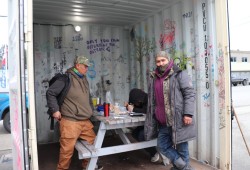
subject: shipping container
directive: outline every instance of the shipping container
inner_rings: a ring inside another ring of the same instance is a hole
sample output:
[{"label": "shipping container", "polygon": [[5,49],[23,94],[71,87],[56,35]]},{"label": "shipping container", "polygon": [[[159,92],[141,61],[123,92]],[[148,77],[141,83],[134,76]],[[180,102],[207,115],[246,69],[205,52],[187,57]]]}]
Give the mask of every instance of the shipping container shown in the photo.
[{"label": "shipping container", "polygon": [[[154,62],[156,53],[161,50],[167,51],[180,67],[187,70],[196,91],[196,115],[198,130],[198,136],[196,140],[190,143],[190,156],[198,160],[219,169],[231,169],[231,123],[230,68],[228,32],[227,0],[127,0],[83,0],[79,1],[59,0],[27,0],[23,1],[9,0],[9,62],[10,88],[12,133],[13,139],[14,161],[19,169],[30,166],[31,169],[37,169],[36,145],[58,141],[58,135],[57,130],[51,132],[47,112],[47,107],[45,94],[48,87],[48,82],[55,73],[63,72],[73,64],[74,56],[83,55],[87,57],[93,65],[89,68],[87,75],[92,95],[100,98],[103,103],[106,99],[106,94],[109,90],[113,101],[121,104],[128,99],[129,90],[136,87],[147,91],[148,74],[155,68]],[[25,77],[26,67],[28,78],[29,114],[25,110]],[[75,26],[80,26],[80,31],[75,31]],[[25,120],[25,116],[29,116],[29,124]],[[31,161],[28,157],[28,150],[31,154]]]}]

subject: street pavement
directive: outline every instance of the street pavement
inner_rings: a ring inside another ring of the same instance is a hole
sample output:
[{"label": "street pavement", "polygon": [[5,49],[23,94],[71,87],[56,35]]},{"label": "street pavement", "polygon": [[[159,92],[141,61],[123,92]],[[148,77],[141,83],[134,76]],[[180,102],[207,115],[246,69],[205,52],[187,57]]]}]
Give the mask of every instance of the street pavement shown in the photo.
[{"label": "street pavement", "polygon": [[[236,86],[232,87],[232,95],[233,103],[237,117],[238,117],[238,121],[237,123],[235,116],[233,121],[232,122],[232,170],[249,170],[250,168],[250,154],[248,150],[250,151],[250,139],[250,122],[249,124],[250,116],[250,86]],[[242,131],[242,133],[241,134],[240,127]],[[244,141],[245,138],[246,144]]]},{"label": "street pavement", "polygon": [[11,135],[4,129],[3,125],[3,121],[0,121],[0,170],[11,170],[13,169],[12,160],[12,148],[11,143],[12,145],[11,139]]}]

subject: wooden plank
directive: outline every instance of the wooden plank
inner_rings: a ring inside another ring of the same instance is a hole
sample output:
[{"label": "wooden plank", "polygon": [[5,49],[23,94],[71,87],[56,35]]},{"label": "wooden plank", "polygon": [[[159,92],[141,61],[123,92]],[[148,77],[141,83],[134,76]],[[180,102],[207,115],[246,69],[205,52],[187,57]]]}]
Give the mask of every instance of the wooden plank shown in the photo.
[{"label": "wooden plank", "polygon": [[132,118],[131,120],[130,117],[126,117],[124,121],[126,122],[124,123],[128,123],[132,122]]},{"label": "wooden plank", "polygon": [[132,143],[124,145],[120,145],[116,146],[106,147],[98,149],[97,150],[97,155],[100,156],[110,155],[113,154],[125,152],[136,150],[142,149],[155,146],[157,145],[157,139],[153,139],[153,140],[141,142]]},{"label": "wooden plank", "polygon": [[139,118],[137,117],[131,117],[133,123],[134,122],[139,122]]},{"label": "wooden plank", "polygon": [[90,158],[92,154],[90,152],[86,147],[84,147],[80,141],[77,141],[75,145],[76,150],[78,151],[78,155],[79,159]]},{"label": "wooden plank", "polygon": [[139,122],[134,122],[119,124],[105,124],[104,128],[103,126],[102,129],[109,130],[114,129],[125,128],[132,127],[143,126],[144,124],[145,123],[141,121]]},{"label": "wooden plank", "polygon": [[96,153],[96,149],[91,143],[90,145],[87,141],[81,140],[77,140],[80,141],[81,144],[86,148],[87,148],[87,150],[91,153],[92,153],[93,156],[95,151]]},{"label": "wooden plank", "polygon": [[141,142],[131,143],[123,145],[114,146],[101,148],[97,149],[95,147],[95,154],[91,154],[87,148],[79,141],[77,141],[76,146],[75,146],[78,151],[79,159],[92,158],[96,158],[100,156],[110,155],[113,154],[125,152],[141,149],[142,149],[155,146],[157,145],[157,139],[153,139],[153,140]]},{"label": "wooden plank", "polygon": [[115,131],[119,136],[121,140],[122,140],[124,144],[128,144],[131,143],[127,136],[126,135],[123,131],[123,129],[115,129]]},{"label": "wooden plank", "polygon": [[139,119],[139,121],[145,121],[146,117],[145,114],[144,116],[140,116]]}]

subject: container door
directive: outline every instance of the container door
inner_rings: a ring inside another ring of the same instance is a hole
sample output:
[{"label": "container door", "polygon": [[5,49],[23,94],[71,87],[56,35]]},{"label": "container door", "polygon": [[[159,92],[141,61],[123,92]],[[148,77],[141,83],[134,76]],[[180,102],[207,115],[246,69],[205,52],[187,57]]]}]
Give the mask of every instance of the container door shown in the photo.
[{"label": "container door", "polygon": [[[30,168],[29,150],[28,143],[28,136],[36,143],[36,136],[30,136],[35,134],[29,131],[31,135],[28,135],[28,115],[35,115],[31,112],[32,107],[29,107],[29,101],[35,101],[30,99],[27,92],[28,87],[27,80],[28,74],[25,68],[27,68],[26,60],[29,63],[30,50],[32,53],[32,46],[30,49],[30,44],[32,44],[32,24],[33,23],[32,16],[32,0],[9,0],[8,9],[8,21],[9,33],[9,63],[8,61],[9,74],[10,111],[12,142],[13,169],[19,169],[17,170],[28,169],[37,169],[37,166],[30,166],[33,168]],[[34,158],[36,158],[33,153],[37,153],[36,148],[31,144],[31,160],[33,164],[37,163]],[[34,66],[30,65],[28,66],[32,68]],[[32,125],[31,129],[35,129]],[[28,109],[31,111],[28,113]]]}]

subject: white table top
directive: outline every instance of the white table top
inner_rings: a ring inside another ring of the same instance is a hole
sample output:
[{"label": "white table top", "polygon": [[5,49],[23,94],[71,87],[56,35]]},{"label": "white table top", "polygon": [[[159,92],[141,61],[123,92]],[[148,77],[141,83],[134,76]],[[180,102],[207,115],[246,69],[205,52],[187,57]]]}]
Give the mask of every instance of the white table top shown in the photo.
[{"label": "white table top", "polygon": [[141,116],[129,116],[129,114],[125,114],[121,115],[114,115],[107,117],[96,115],[95,114],[94,118],[100,121],[105,123],[106,124],[118,124],[127,123],[140,122],[144,122],[146,117],[145,115]]}]

